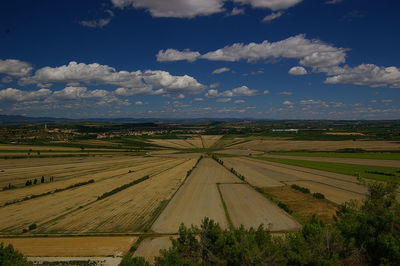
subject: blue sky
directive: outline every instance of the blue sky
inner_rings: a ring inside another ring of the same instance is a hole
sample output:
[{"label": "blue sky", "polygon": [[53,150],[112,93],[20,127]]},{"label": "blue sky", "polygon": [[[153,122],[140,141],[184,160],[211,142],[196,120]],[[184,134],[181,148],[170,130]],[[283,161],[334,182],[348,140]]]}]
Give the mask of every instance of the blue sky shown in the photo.
[{"label": "blue sky", "polygon": [[51,116],[75,118],[102,117],[144,117],[167,118],[224,117],[274,119],[400,119],[400,67],[399,38],[400,18],[398,12],[400,5],[397,1],[359,0],[176,0],[31,1],[13,0],[0,3],[0,114],[18,114],[32,116]]}]

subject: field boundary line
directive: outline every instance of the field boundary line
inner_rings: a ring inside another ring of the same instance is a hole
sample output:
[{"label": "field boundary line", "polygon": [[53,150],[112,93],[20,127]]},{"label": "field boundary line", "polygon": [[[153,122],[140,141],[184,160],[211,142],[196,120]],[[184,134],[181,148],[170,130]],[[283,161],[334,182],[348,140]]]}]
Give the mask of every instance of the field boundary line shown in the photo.
[{"label": "field boundary line", "polygon": [[[222,192],[220,188],[221,183],[216,183],[217,189],[219,193],[221,201],[223,205],[225,215],[228,222],[229,227],[232,231],[235,228],[233,224],[232,220],[230,216],[228,208],[224,199],[223,198]],[[243,183],[238,183],[241,184],[245,184]],[[235,183],[234,183],[232,184],[237,184]]]}]

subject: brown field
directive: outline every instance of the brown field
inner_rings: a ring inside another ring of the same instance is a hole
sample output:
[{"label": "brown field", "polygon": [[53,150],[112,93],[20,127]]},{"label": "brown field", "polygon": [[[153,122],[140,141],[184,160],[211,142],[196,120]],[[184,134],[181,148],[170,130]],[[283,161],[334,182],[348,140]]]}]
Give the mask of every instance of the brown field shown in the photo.
[{"label": "brown field", "polygon": [[300,186],[308,188],[311,192],[312,193],[318,192],[324,194],[325,197],[329,200],[336,203],[341,204],[345,202],[349,201],[353,199],[360,200],[364,199],[364,194],[360,194],[336,187],[331,186],[323,183],[319,183],[312,181],[296,181],[292,182],[287,182],[287,184],[296,184]]},{"label": "brown field", "polygon": [[7,244],[11,244],[26,256],[39,256],[48,257],[53,256],[58,257],[91,256],[120,256],[127,253],[132,244],[136,241],[137,237],[129,236],[121,236],[111,237],[55,237],[33,238],[0,238],[0,242]]},{"label": "brown field", "polygon": [[[351,199],[362,199],[367,191],[366,187],[359,185],[356,177],[344,175],[328,172],[306,168],[293,166],[289,166],[282,164],[263,161],[255,159],[245,158],[233,158],[222,158],[226,161],[232,165],[238,165],[234,169],[240,173],[245,172],[246,168],[257,169],[262,173],[270,178],[266,179],[262,175],[258,175],[260,180],[266,180],[275,179],[276,181],[283,182],[287,184],[296,184],[308,188],[314,192],[318,192],[324,194],[326,198],[336,203],[342,203]],[[243,173],[250,183],[251,178],[247,178],[247,174]]]},{"label": "brown field", "polygon": [[200,225],[203,218],[208,217],[214,220],[220,224],[222,228],[228,228],[228,225],[216,183],[229,183],[241,181],[213,160],[209,158],[204,158],[198,165],[161,214],[153,225],[152,230],[159,233],[177,233],[179,226],[183,221],[187,226],[194,225]]},{"label": "brown field", "polygon": [[252,188],[246,184],[221,184],[220,187],[223,198],[227,206],[229,214],[235,227],[242,225],[246,228],[251,228],[249,227],[257,228],[262,224],[267,228],[268,228],[272,231],[281,231],[294,230],[300,228],[300,224],[297,222],[289,215]]},{"label": "brown field", "polygon": [[[0,194],[0,206],[4,205],[7,201],[11,201],[25,198],[26,196],[42,194],[57,189],[61,189],[80,182],[84,182],[92,179],[96,181],[118,177],[126,174],[130,171],[138,171],[145,168],[156,166],[161,163],[170,161],[174,159],[163,158],[159,159],[155,158],[132,157],[127,160],[118,159],[120,160],[118,162],[111,160],[112,164],[104,161],[100,164],[80,164],[73,168],[69,166],[55,165],[51,167],[44,167],[19,168],[13,169],[8,177],[1,176],[7,180],[17,180],[21,176],[27,175],[25,172],[30,170],[30,179],[35,178],[39,180],[44,168],[48,169],[49,175],[45,175],[48,180],[48,176],[54,176],[56,181],[41,184],[40,182],[36,185],[10,190],[2,191]],[[69,172],[65,169],[74,169],[74,171]]]},{"label": "brown field", "polygon": [[36,198],[0,208],[0,231],[3,233],[20,233],[22,229],[33,223],[38,225],[38,230],[47,230],[41,226],[49,223],[68,215],[72,212],[74,212],[96,202],[97,197],[115,188],[133,181],[146,175],[154,175],[182,163],[184,159],[176,160],[170,160],[165,163],[154,164],[144,169],[131,173],[123,174],[115,177],[109,178],[87,185],[42,197]]},{"label": "brown field", "polygon": [[312,195],[303,193],[299,191],[293,189],[288,186],[284,186],[280,187],[276,187],[264,188],[263,191],[274,199],[274,200],[282,202],[288,206],[290,210],[293,210],[297,216],[300,216],[304,221],[310,216],[314,214],[328,223],[332,222],[337,209],[335,205],[330,202],[326,200],[320,200],[313,197]]},{"label": "brown field", "polygon": [[373,159],[369,159],[347,158],[339,158],[317,157],[312,157],[298,156],[268,155],[264,155],[264,157],[271,158],[293,159],[297,160],[314,161],[326,162],[341,163],[353,164],[366,165],[374,166],[395,167],[400,167],[400,160],[389,160]]},{"label": "brown field", "polygon": [[334,151],[340,149],[344,149],[349,148],[353,149],[376,150],[376,151],[383,150],[400,150],[400,142],[386,141],[364,141],[360,140],[354,141],[350,140],[342,141],[303,141],[281,140],[254,140],[247,142],[230,146],[230,148],[239,149],[248,149],[262,151],[294,151],[298,150],[325,151]]},{"label": "brown field", "polygon": [[209,148],[213,147],[216,143],[217,142],[219,141],[222,136],[220,135],[202,135],[201,138],[203,145],[204,148]]},{"label": "brown field", "polygon": [[161,201],[169,199],[179,186],[186,176],[186,172],[192,168],[197,160],[191,159],[184,162],[180,162],[172,168],[153,176],[147,180],[134,186],[128,188],[112,196],[96,202],[75,212],[45,225],[42,231],[75,233],[90,232],[110,232],[114,233],[133,232],[140,230],[143,225],[150,219],[153,212],[159,205]]},{"label": "brown field", "polygon": [[144,257],[148,262],[153,263],[154,263],[154,259],[155,257],[160,255],[160,250],[163,249],[167,249],[172,246],[171,239],[170,241],[171,236],[166,236],[162,237],[150,237],[143,240],[140,244],[137,250],[135,251],[134,256],[140,257]]},{"label": "brown field", "polygon": [[[223,229],[229,229],[229,218],[235,227],[242,225],[246,228],[257,227],[262,224],[275,232],[296,230],[301,226],[295,219],[277,206],[275,202],[283,202],[294,212],[293,216],[300,221],[315,213],[326,221],[330,222],[338,204],[353,199],[362,200],[367,192],[367,188],[359,184],[356,177],[266,161],[244,156],[262,154],[266,151],[315,150],[334,150],[346,148],[359,148],[367,150],[400,150],[400,143],[384,141],[290,141],[282,139],[221,139],[221,135],[181,135],[179,139],[151,139],[147,141],[164,147],[150,151],[144,156],[129,156],[111,150],[118,144],[103,140],[86,140],[79,143],[83,145],[96,145],[108,147],[109,154],[84,157],[9,159],[0,160],[0,189],[10,184],[18,187],[10,190],[0,190],[0,235],[4,236],[0,241],[12,244],[27,256],[46,256],[53,260],[75,257],[94,257],[123,256],[137,239],[136,235],[147,236],[140,244],[134,255],[143,256],[151,261],[159,254],[159,250],[170,246],[169,234],[176,234],[181,223],[199,226],[204,217],[208,217],[219,223]],[[20,154],[18,150],[36,150],[47,151],[52,154],[70,154],[81,153],[80,148],[45,146],[0,145],[0,151],[8,151],[1,153]],[[325,161],[369,164],[382,163],[394,163],[379,160],[278,156],[273,157],[320,161]],[[185,153],[182,149],[225,148],[217,153],[236,155],[223,157],[224,167],[204,153]],[[151,178],[121,190],[101,200],[97,197],[147,175]],[[305,194],[291,188],[292,183],[326,195],[326,200],[315,199],[311,194]],[[247,184],[231,173],[229,167],[246,177]],[[90,180],[95,182],[77,187],[65,189],[69,186]],[[187,173],[195,164],[200,156],[205,156],[187,178]],[[38,184],[25,187],[25,181],[38,179]],[[37,229],[22,233],[32,224],[37,224]],[[33,195],[48,193],[52,194],[29,199]],[[41,176],[45,176],[47,182],[40,184]],[[266,195],[256,190],[252,186],[260,188]],[[55,178],[55,182],[48,182],[50,176]],[[5,202],[16,202],[5,206]]]},{"label": "brown field", "polygon": [[[261,187],[281,186],[285,184],[279,182],[278,175],[285,175],[275,171],[266,171],[265,168],[256,164],[250,164],[246,161],[236,157],[228,157],[223,159],[225,167],[226,165],[229,169],[234,168],[237,172],[245,176],[247,182],[254,186]],[[286,174],[285,177],[287,179]]]}]

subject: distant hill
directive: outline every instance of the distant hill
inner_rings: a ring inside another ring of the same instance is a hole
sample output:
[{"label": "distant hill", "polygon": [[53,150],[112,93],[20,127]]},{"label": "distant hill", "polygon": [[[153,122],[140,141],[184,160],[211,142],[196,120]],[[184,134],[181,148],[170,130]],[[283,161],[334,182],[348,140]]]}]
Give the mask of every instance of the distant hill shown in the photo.
[{"label": "distant hill", "polygon": [[247,118],[192,118],[175,119],[161,118],[98,118],[76,119],[63,118],[47,117],[31,117],[19,115],[0,115],[0,125],[13,124],[18,124],[41,123],[54,123],[77,122],[118,122],[122,123],[135,122],[178,122],[182,123],[193,122],[204,122],[227,121],[235,122],[244,121],[251,121],[255,119]]}]

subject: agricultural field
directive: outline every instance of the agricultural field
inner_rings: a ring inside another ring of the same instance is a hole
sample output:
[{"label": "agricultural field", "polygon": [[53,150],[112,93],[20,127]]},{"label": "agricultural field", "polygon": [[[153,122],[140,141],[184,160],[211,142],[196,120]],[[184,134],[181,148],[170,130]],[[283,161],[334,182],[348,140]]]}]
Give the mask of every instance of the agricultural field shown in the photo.
[{"label": "agricultural field", "polygon": [[[228,230],[242,226],[247,229],[262,225],[277,234],[299,230],[309,215],[316,214],[326,221],[331,222],[338,205],[351,200],[363,200],[368,189],[359,182],[355,173],[359,172],[369,178],[383,180],[399,175],[397,153],[362,153],[359,158],[345,153],[345,157],[335,156],[341,153],[264,153],[278,146],[291,151],[301,143],[312,148],[319,143],[309,141],[269,140],[256,140],[249,138],[226,138],[221,135],[198,135],[188,134],[173,138],[142,138],[143,143],[152,147],[138,154],[115,144],[115,141],[93,140],[80,141],[81,145],[106,146],[110,149],[85,148],[85,152],[92,151],[89,156],[48,157],[0,159],[0,241],[12,244],[33,260],[40,260],[44,257],[54,261],[75,257],[92,258],[99,261],[108,256],[120,257],[126,254],[143,257],[152,262],[160,250],[171,246],[170,238],[176,237],[180,224],[200,226],[204,218],[208,217],[219,223],[223,229]],[[54,154],[78,154],[83,151],[79,147],[35,146],[25,145],[22,149],[42,151],[50,148]],[[349,148],[348,144],[361,143],[350,141],[336,142],[324,141],[325,147],[330,150]],[[16,145],[2,145],[3,151],[11,152]],[[390,142],[372,142],[368,144],[373,148],[379,144],[386,145]],[[292,185],[305,189],[307,193],[293,189]],[[370,162],[368,169],[357,161]],[[347,160],[344,164],[328,160]],[[313,197],[315,193],[323,195],[323,199]],[[118,139],[126,145],[129,141]],[[385,158],[375,158],[380,154]],[[395,144],[390,150],[397,149]]]}]

